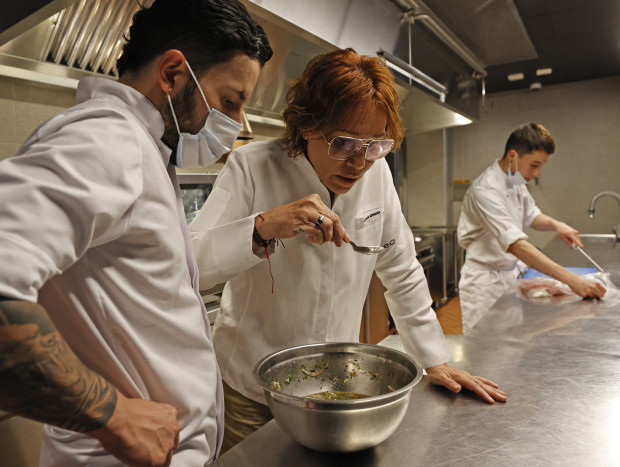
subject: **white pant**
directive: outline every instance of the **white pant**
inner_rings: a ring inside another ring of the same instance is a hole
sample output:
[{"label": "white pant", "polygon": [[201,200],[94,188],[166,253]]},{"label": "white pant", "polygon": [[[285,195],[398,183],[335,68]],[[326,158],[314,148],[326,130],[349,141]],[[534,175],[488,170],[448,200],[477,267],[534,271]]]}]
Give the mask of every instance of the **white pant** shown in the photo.
[{"label": "white pant", "polygon": [[463,329],[463,333],[466,334],[471,330],[506,291],[515,286],[515,282],[518,276],[519,272],[517,268],[505,271],[490,270],[484,269],[480,266],[472,265],[466,261],[461,270],[461,276],[459,284],[459,294],[462,313]]}]

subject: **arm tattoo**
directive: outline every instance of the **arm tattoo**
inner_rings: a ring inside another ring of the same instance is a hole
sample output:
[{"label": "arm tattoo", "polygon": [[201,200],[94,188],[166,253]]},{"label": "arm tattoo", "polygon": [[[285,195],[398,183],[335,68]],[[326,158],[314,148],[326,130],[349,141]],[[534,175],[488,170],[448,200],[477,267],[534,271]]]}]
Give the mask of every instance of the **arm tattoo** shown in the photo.
[{"label": "arm tattoo", "polygon": [[86,433],[102,427],[108,422],[116,406],[117,400],[117,390],[99,375],[82,364],[55,327],[42,307],[33,303],[10,300],[0,300],[0,408],[13,413],[71,430]]}]

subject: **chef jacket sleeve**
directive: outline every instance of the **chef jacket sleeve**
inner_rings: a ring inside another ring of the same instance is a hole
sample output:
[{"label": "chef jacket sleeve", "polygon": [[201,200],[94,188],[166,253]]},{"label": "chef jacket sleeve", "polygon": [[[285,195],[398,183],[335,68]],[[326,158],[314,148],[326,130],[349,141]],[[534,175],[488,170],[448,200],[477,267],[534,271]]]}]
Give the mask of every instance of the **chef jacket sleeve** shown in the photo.
[{"label": "chef jacket sleeve", "polygon": [[505,200],[505,195],[492,188],[484,187],[476,187],[471,194],[469,207],[475,214],[480,224],[486,228],[498,241],[503,250],[507,251],[508,247],[520,239],[526,239],[529,237],[523,231],[521,225],[518,225],[513,218],[509,215],[510,209]]},{"label": "chef jacket sleeve", "polygon": [[543,212],[537,207],[533,198],[526,187],[523,187],[523,194],[524,212],[523,221],[526,226],[529,227],[535,218]]},{"label": "chef jacket sleeve", "polygon": [[375,271],[386,289],[385,297],[391,314],[394,320],[405,349],[424,369],[435,365],[448,362],[450,357],[443,333],[434,311],[431,307],[432,301],[423,269],[416,257],[413,235],[401,211],[401,206],[386,163],[382,175],[382,181],[384,196],[385,214],[382,244],[389,247],[378,255]]},{"label": "chef jacket sleeve", "polygon": [[207,289],[227,281],[240,272],[259,264],[264,260],[253,253],[251,240],[254,227],[254,218],[261,212],[251,213],[254,196],[254,182],[246,164],[233,153],[228,159],[204,205],[189,226],[193,249],[200,273],[200,289]]},{"label": "chef jacket sleeve", "polygon": [[112,227],[122,229],[118,222],[130,208],[141,188],[142,151],[130,125],[123,116],[113,111],[99,111],[95,118],[84,109],[47,121],[25,142],[17,156],[0,161],[0,295],[28,301],[36,301],[39,290],[47,280],[67,269],[79,259],[91,245],[102,242]]}]

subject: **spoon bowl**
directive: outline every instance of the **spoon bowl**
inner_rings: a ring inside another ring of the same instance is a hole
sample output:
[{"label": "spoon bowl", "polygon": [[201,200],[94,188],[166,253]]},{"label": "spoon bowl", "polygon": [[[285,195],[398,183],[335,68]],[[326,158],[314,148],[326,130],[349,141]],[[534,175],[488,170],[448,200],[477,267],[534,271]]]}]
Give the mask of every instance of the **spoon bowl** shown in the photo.
[{"label": "spoon bowl", "polygon": [[383,249],[383,247],[381,246],[360,246],[356,244],[352,241],[350,241],[350,244],[354,250],[355,251],[361,254],[365,254],[369,255],[376,254],[380,253]]}]

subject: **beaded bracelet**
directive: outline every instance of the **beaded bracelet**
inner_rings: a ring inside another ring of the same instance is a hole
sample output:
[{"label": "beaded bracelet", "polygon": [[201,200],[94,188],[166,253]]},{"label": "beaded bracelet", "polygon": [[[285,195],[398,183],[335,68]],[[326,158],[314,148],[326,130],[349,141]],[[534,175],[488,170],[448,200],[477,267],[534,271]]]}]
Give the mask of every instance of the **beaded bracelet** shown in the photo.
[{"label": "beaded bracelet", "polygon": [[[270,248],[276,241],[275,237],[269,240],[267,240],[263,239],[259,233],[256,227],[254,227],[252,239],[252,242],[258,246],[262,248]],[[261,218],[264,222],[265,220],[264,218],[260,213],[257,217]]]},{"label": "beaded bracelet", "polygon": [[[275,282],[271,268],[271,261],[269,255],[269,250],[274,249],[276,244],[280,244],[284,247],[283,242],[277,238],[273,238],[269,240],[263,239],[255,226],[253,231],[252,242],[258,246],[264,249],[265,254],[268,261],[269,271],[272,281],[272,295],[274,291]],[[265,220],[261,213],[256,217],[260,217],[264,222]]]}]

